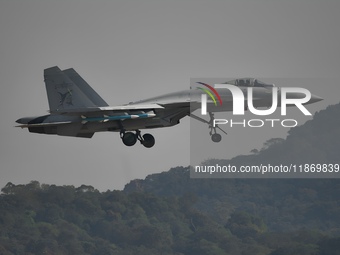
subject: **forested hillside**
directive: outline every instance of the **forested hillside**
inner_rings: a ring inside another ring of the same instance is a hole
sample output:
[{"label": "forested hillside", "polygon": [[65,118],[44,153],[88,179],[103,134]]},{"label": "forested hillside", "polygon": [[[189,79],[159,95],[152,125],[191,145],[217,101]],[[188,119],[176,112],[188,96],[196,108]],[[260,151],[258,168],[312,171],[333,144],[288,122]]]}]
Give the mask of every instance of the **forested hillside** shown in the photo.
[{"label": "forested hillside", "polygon": [[[89,186],[82,187],[45,185],[34,181],[26,185],[14,185],[10,183],[3,188],[0,200],[0,254],[170,254],[260,254],[305,254],[317,254],[324,255],[339,254],[340,249],[339,226],[339,217],[340,213],[338,196],[339,182],[325,181],[314,188],[311,183],[283,183],[278,187],[272,184],[241,181],[224,183],[220,182],[219,187],[223,186],[227,187],[215,194],[216,184],[207,179],[204,186],[187,178],[191,187],[179,195],[157,195],[150,192],[135,192],[109,191],[102,193]],[[161,175],[168,175],[169,182],[164,182],[164,189],[186,175],[188,171],[182,168],[177,168]],[[172,188],[181,187],[182,182]],[[227,190],[233,192],[227,196]],[[153,180],[162,183],[160,179]]]},{"label": "forested hillside", "polygon": [[[9,183],[1,189],[0,204],[0,254],[8,255],[17,254],[115,254],[123,255],[142,254],[184,255],[213,254],[296,255],[329,255],[340,254],[340,179],[190,179],[189,167],[177,167],[165,172],[148,176],[143,180],[135,180],[126,185],[124,191],[114,191],[100,192],[91,186],[83,185],[79,187],[47,185],[34,181],[25,185],[17,185]],[[223,164],[242,162],[266,162],[294,160],[313,160],[339,163],[340,131],[339,125],[340,105],[336,105],[316,114],[313,120],[300,127],[292,129],[286,140],[276,139],[266,142],[263,149],[251,155],[240,156],[228,161],[214,160]]]}]

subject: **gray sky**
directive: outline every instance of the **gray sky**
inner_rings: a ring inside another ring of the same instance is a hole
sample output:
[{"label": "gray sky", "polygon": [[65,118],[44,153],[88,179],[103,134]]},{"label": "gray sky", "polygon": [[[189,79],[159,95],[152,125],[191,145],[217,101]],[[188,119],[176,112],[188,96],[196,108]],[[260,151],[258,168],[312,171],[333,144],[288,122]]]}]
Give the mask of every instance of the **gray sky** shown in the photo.
[{"label": "gray sky", "polygon": [[[42,69],[57,65],[62,69],[73,67],[111,106],[188,88],[192,77],[266,77],[268,82],[272,78],[319,78],[307,87],[313,93],[326,99],[322,102],[307,108],[313,111],[323,109],[328,105],[339,102],[340,38],[340,2],[335,0],[317,1],[306,0],[264,1],[148,1],[92,1],[0,0],[0,163],[0,187],[10,181],[16,184],[37,180],[43,183],[62,185],[74,185],[89,184],[101,190],[123,188],[126,183],[135,178],[143,178],[148,174],[165,171],[171,167],[189,164],[189,119],[184,119],[181,125],[166,129],[158,129],[151,132],[156,137],[156,145],[149,150],[141,146],[127,147],[122,144],[118,133],[98,133],[91,139],[85,139],[32,134],[14,127],[16,119],[25,116],[44,115],[48,107]],[[276,130],[271,133],[256,134],[247,140],[242,132],[229,133],[224,139],[228,157],[248,152],[253,148],[258,148],[268,138],[287,135],[285,130]]]}]

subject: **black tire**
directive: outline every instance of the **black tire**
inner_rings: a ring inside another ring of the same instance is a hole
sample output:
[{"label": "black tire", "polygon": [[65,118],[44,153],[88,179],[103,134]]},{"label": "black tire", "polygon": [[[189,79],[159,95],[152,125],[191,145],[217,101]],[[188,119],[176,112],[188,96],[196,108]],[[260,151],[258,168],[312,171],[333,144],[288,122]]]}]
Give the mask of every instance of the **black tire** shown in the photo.
[{"label": "black tire", "polygon": [[221,141],[222,140],[222,136],[219,134],[216,133],[212,135],[211,138],[213,142],[217,143]]},{"label": "black tire", "polygon": [[143,138],[142,144],[147,148],[149,148],[153,147],[155,143],[155,139],[152,135],[147,133],[148,134],[145,134],[142,136]]},{"label": "black tire", "polygon": [[123,143],[127,146],[132,146],[137,142],[137,138],[135,134],[131,132],[127,132],[123,135],[122,139]]}]

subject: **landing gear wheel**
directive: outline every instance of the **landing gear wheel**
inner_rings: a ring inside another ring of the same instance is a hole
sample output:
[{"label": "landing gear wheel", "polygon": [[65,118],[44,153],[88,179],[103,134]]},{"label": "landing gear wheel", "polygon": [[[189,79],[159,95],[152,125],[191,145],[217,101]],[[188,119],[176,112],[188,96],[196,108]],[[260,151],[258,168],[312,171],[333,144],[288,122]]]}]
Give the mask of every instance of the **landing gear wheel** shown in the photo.
[{"label": "landing gear wheel", "polygon": [[122,139],[123,143],[127,146],[133,146],[137,141],[137,137],[134,133],[130,132],[127,132],[122,135]]},{"label": "landing gear wheel", "polygon": [[149,148],[153,147],[155,143],[155,139],[152,135],[147,133],[148,134],[145,134],[141,137],[143,138],[142,143],[144,147]]},{"label": "landing gear wheel", "polygon": [[212,134],[211,137],[212,141],[216,143],[221,141],[222,137],[220,134],[216,133],[214,134]]},{"label": "landing gear wheel", "polygon": [[208,126],[210,130],[209,135],[211,136],[211,140],[216,143],[220,142],[222,140],[222,136],[220,134],[216,133],[218,128],[221,132],[222,132],[227,135],[227,133],[216,124],[214,124],[214,114],[211,112],[209,112],[210,120],[208,121],[204,119],[193,114],[190,114],[190,118],[191,117],[197,120],[206,124],[208,124]]}]

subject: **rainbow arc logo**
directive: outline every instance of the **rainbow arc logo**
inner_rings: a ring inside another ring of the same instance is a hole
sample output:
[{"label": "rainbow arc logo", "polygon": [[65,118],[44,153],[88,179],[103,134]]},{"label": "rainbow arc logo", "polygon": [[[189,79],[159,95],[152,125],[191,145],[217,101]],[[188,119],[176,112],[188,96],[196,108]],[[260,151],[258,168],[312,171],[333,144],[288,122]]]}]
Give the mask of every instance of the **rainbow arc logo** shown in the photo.
[{"label": "rainbow arc logo", "polygon": [[[199,89],[206,93],[213,101],[215,105],[216,107],[217,105],[217,100],[218,100],[219,103],[221,107],[222,105],[222,100],[219,94],[216,90],[216,89],[212,87],[212,86],[202,82],[197,82],[197,83],[202,85],[206,87],[207,88],[203,88],[199,87],[196,89]],[[216,96],[216,98],[214,97]]]}]

